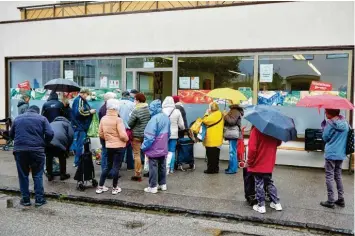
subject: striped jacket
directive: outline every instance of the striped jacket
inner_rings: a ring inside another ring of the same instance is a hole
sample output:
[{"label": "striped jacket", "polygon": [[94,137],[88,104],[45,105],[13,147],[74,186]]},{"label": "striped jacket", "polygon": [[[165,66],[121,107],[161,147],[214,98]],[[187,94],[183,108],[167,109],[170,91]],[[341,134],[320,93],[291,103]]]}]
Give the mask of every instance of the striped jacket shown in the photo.
[{"label": "striped jacket", "polygon": [[74,131],[83,131],[87,132],[90,126],[92,119],[92,115],[90,112],[91,108],[87,101],[84,99],[79,95],[74,99],[72,106],[72,120],[71,122],[74,129]]},{"label": "striped jacket", "polygon": [[131,114],[130,118],[128,122],[128,126],[130,127],[133,132],[133,137],[143,139],[144,135],[144,131],[150,119],[150,114],[148,106],[148,104],[144,103],[138,103],[135,108]]}]

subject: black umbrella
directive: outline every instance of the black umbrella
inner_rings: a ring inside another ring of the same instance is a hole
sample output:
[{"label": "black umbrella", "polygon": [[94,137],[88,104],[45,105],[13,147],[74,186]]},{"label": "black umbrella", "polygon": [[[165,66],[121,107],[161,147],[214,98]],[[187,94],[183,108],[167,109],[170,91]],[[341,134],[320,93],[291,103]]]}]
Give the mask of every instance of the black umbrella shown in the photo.
[{"label": "black umbrella", "polygon": [[57,92],[75,92],[80,91],[80,87],[78,84],[71,80],[58,78],[59,79],[53,79],[46,83],[44,87],[45,89],[50,90]]}]

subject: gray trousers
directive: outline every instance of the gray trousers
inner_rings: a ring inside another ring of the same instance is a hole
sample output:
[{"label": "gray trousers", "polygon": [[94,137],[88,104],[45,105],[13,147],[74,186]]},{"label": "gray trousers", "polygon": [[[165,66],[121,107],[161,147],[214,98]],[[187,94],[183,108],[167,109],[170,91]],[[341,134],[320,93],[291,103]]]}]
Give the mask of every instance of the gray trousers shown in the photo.
[{"label": "gray trousers", "polygon": [[271,201],[276,204],[279,203],[279,199],[277,194],[277,190],[273,182],[271,174],[263,173],[253,173],[255,182],[255,187],[256,197],[259,206],[265,206],[265,192],[264,185],[265,185],[268,191]]},{"label": "gray trousers", "polygon": [[149,167],[149,187],[154,188],[158,186],[157,184],[162,185],[166,184],[166,157],[164,156],[162,157],[156,158],[152,158],[148,157]]},{"label": "gray trousers", "polygon": [[328,197],[328,201],[332,203],[334,203],[335,202],[333,186],[333,182],[335,181],[337,187],[338,195],[338,199],[341,200],[345,198],[343,196],[344,192],[342,180],[342,165],[343,161],[341,160],[327,160],[326,158],[325,163],[326,182]]}]

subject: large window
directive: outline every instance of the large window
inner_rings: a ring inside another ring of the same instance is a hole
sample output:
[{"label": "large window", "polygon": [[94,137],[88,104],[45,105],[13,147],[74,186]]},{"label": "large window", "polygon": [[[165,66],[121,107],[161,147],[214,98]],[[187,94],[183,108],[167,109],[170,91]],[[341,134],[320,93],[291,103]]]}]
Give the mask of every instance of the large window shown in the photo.
[{"label": "large window", "polygon": [[299,137],[303,137],[306,128],[319,128],[324,118],[324,112],[319,113],[317,109],[297,107],[295,107],[296,103],[302,98],[309,95],[319,94],[324,92],[312,91],[311,86],[312,82],[324,82],[330,84],[332,87],[331,91],[325,92],[347,98],[348,76],[348,54],[292,54],[294,55],[272,56],[259,56],[259,65],[258,96],[257,103],[261,104],[279,106],[280,111],[293,118],[295,122],[297,131]]},{"label": "large window", "polygon": [[154,68],[167,68],[172,67],[173,63],[173,58],[171,57],[148,57],[140,58],[142,57],[138,57],[136,58],[127,58],[126,64],[126,68],[145,68],[149,69]]},{"label": "large window", "polygon": [[[244,102],[245,105],[252,105],[253,83],[253,66],[254,62],[253,57],[229,56],[218,56],[214,57],[179,57],[178,62],[178,93],[181,99],[185,104],[188,116],[188,121],[191,122],[198,117],[203,115],[211,99],[205,95],[211,90],[218,88],[233,88],[242,92],[249,100]],[[226,106],[221,103],[222,110]]]},{"label": "large window", "polygon": [[96,88],[104,89],[111,88],[120,88],[122,85],[122,68],[121,59],[96,59],[94,60],[64,60],[64,75],[66,79],[71,79],[83,87]]}]

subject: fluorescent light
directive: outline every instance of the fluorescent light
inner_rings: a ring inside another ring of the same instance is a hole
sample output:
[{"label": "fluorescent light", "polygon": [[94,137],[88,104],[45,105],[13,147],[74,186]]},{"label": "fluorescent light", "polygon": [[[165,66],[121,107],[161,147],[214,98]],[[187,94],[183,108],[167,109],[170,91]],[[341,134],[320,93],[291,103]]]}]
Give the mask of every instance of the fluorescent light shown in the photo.
[{"label": "fluorescent light", "polygon": [[244,76],[245,76],[247,75],[239,72],[238,72],[230,70],[227,70],[231,73],[236,74]]},{"label": "fluorescent light", "polygon": [[297,54],[299,55],[293,55],[293,57],[297,60],[306,60],[304,56],[301,54]]},{"label": "fluorescent light", "polygon": [[308,65],[319,75],[321,75],[320,71],[309,61],[308,60]]}]

